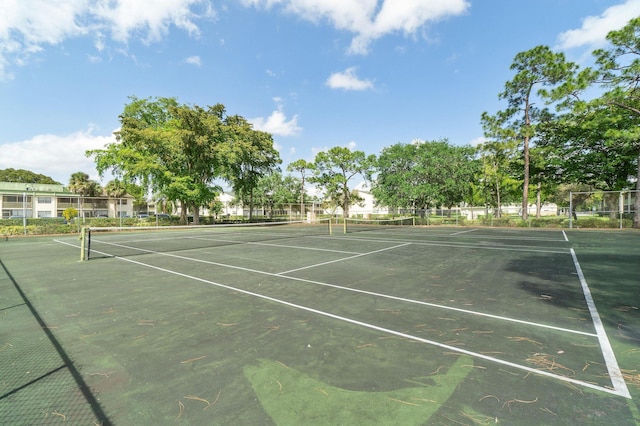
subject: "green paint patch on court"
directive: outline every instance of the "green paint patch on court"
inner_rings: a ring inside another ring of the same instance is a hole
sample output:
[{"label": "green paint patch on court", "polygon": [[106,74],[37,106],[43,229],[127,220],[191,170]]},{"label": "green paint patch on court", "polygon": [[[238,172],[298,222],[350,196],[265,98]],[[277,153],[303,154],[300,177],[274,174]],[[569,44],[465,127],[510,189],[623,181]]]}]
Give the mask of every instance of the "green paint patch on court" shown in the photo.
[{"label": "green paint patch on court", "polygon": [[338,424],[390,424],[415,425],[424,424],[449,398],[460,384],[473,369],[473,358],[463,355],[444,373],[440,373],[431,377],[436,385],[405,388],[386,392],[357,391],[338,388],[330,385],[276,361],[261,360],[258,365],[245,367],[244,372],[263,407],[275,423],[280,425],[299,424],[313,425]]}]

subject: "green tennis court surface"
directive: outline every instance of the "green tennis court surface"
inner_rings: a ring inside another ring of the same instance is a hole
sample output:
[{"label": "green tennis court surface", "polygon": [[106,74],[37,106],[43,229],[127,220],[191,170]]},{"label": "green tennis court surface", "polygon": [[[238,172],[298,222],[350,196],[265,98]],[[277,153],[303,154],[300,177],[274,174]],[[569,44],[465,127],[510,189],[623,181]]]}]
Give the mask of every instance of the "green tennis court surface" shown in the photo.
[{"label": "green tennis court surface", "polygon": [[234,232],[177,234],[145,232],[91,233],[91,260],[80,262],[80,242],[74,237],[11,239],[0,243],[0,418],[3,424],[297,424],[464,424],[602,424],[633,425],[640,422],[640,295],[640,233],[478,228],[423,228],[403,225],[364,227],[362,232],[344,233],[300,226]]}]

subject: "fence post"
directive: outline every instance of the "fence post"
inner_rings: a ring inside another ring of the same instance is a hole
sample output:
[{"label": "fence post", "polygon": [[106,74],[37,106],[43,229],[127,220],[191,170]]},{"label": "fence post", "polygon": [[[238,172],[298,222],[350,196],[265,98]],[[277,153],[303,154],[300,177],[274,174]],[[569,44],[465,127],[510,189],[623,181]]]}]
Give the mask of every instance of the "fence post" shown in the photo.
[{"label": "fence post", "polygon": [[572,192],[570,191],[569,195],[570,195],[569,214],[569,227],[571,230],[572,226],[573,216],[572,197]]}]

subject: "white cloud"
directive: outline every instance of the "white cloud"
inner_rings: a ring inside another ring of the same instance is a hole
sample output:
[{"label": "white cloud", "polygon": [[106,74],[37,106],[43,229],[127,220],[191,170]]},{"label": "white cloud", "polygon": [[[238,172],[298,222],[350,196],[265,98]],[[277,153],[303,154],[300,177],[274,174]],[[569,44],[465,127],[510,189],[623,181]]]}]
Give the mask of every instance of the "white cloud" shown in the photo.
[{"label": "white cloud", "polygon": [[587,46],[594,48],[600,48],[606,45],[606,37],[609,32],[620,29],[627,24],[630,19],[640,15],[640,0],[628,0],[623,3],[615,6],[607,8],[600,16],[591,16],[584,19],[581,28],[569,30],[558,35],[558,49],[569,49]]},{"label": "white cloud", "polygon": [[93,159],[85,157],[85,151],[93,149],[102,149],[106,144],[115,142],[115,136],[97,136],[92,134],[92,128],[65,135],[57,135],[47,134],[39,135],[27,140],[11,143],[2,144],[2,156],[0,156],[0,168],[24,169],[49,176],[63,184],[67,184],[72,173],[80,171],[87,173],[92,179],[99,180]]},{"label": "white cloud", "polygon": [[185,63],[197,66],[198,67],[202,66],[201,65],[201,60],[200,56],[191,56],[185,59]]},{"label": "white cloud", "polygon": [[1,0],[0,5],[0,80],[12,78],[11,67],[25,64],[32,55],[43,50],[46,46],[57,45],[71,38],[89,35],[95,39],[95,47],[100,52],[105,48],[107,35],[117,43],[126,44],[133,37],[139,38],[146,43],[156,42],[167,34],[171,26],[187,31],[192,36],[199,36],[199,28],[195,22],[199,19],[216,17],[209,0],[120,0],[116,2],[104,0],[99,1],[77,0]]},{"label": "white cloud", "polygon": [[447,17],[464,14],[471,4],[466,0],[362,0],[241,0],[245,6],[261,7],[270,8],[276,6],[280,6],[287,12],[301,17],[306,20],[316,23],[327,21],[337,29],[347,31],[355,34],[348,51],[354,54],[367,54],[370,45],[373,41],[386,35],[399,32],[409,35],[415,34],[428,23],[437,21]]},{"label": "white cloud", "polygon": [[372,89],[374,86],[372,80],[365,80],[358,78],[356,74],[357,68],[355,67],[351,67],[342,72],[337,72],[330,75],[325,84],[333,89],[356,90],[363,90]]},{"label": "white cloud", "polygon": [[266,132],[279,136],[294,136],[303,130],[298,125],[298,117],[296,114],[289,120],[284,112],[281,98],[277,97],[273,99],[277,105],[277,109],[272,112],[267,118],[261,117],[253,118],[247,120],[254,125],[254,129]]},{"label": "white cloud", "polygon": [[[98,23],[106,27],[115,41],[126,43],[134,33],[145,33],[144,41],[150,43],[162,39],[168,32],[171,25],[186,31],[191,35],[199,35],[199,29],[194,20],[203,17],[214,17],[214,13],[211,4],[206,0],[121,0],[115,3],[111,2],[100,2],[94,7],[90,7],[90,13],[97,19]],[[200,4],[204,7],[199,15],[194,9]]]}]

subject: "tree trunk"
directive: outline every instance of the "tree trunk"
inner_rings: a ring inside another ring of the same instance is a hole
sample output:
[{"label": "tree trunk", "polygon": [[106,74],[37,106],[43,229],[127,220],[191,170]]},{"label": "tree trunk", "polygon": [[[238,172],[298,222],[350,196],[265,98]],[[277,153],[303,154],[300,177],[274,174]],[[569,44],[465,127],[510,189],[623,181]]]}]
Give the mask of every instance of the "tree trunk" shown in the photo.
[{"label": "tree trunk", "polygon": [[636,180],[636,184],[635,201],[634,205],[633,228],[640,228],[640,154],[638,157],[638,162]]},{"label": "tree trunk", "polygon": [[250,192],[249,212],[249,222],[251,222],[253,217],[253,206],[254,202],[253,197],[253,189],[251,189]]},{"label": "tree trunk", "polygon": [[496,182],[496,193],[497,209],[496,216],[497,218],[501,218],[501,204],[500,187],[499,182]]},{"label": "tree trunk", "polygon": [[541,182],[537,182],[536,197],[536,218],[541,218]]},{"label": "tree trunk", "polygon": [[184,225],[187,224],[188,224],[187,219],[187,211],[188,207],[187,203],[181,200],[180,201],[181,208],[180,211],[180,223]]},{"label": "tree trunk", "polygon": [[529,165],[530,161],[529,154],[529,136],[527,135],[524,139],[524,170],[523,189],[522,212],[522,219],[527,221],[528,217],[528,213],[529,179]]},{"label": "tree trunk", "polygon": [[198,225],[200,224],[199,219],[199,206],[195,203],[192,204],[193,216],[193,223],[194,225]]}]

